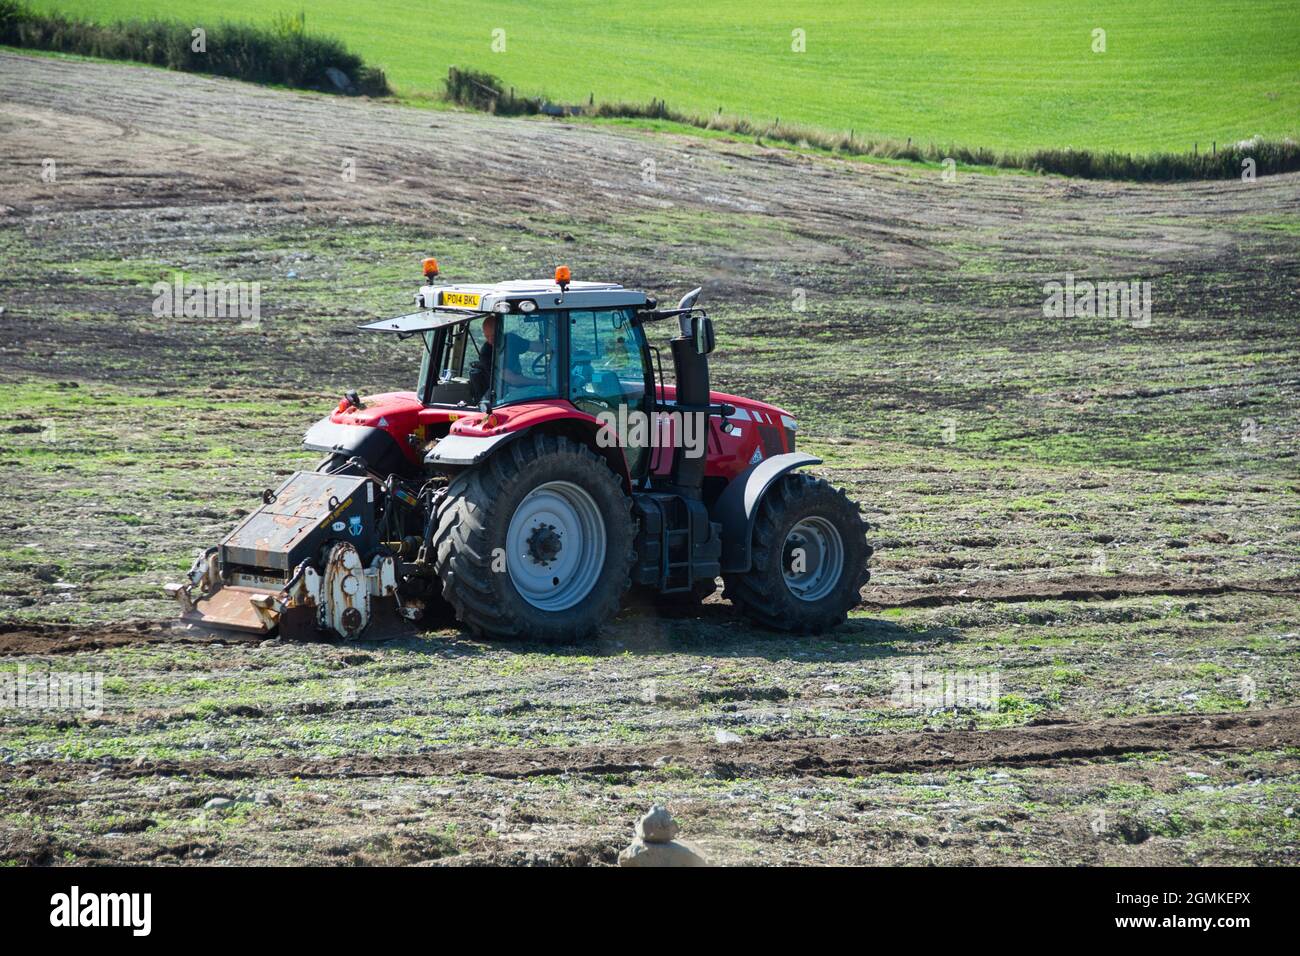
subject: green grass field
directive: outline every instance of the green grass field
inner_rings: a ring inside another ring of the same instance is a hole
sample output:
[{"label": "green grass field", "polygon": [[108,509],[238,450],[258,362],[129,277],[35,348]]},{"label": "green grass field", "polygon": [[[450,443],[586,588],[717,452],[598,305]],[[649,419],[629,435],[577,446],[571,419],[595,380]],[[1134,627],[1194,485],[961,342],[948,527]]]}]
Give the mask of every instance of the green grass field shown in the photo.
[{"label": "green grass field", "polygon": [[[1280,138],[1300,131],[1300,7],[1292,0],[1266,0],[1246,6],[1206,0],[1153,0],[1137,5],[1113,0],[1083,5],[1062,0],[986,0],[982,3],[791,0],[777,12],[759,12],[746,0],[641,4],[618,0],[509,0],[489,3],[447,0],[434,5],[385,0],[358,5],[340,0],[318,0],[307,9],[308,29],[336,35],[368,61],[385,69],[399,93],[418,97],[438,89],[449,65],[487,70],[526,94],[545,93],[563,102],[664,99],[671,107],[705,114],[715,111],[878,137],[1001,149],[1062,147],[1130,151],[1187,151],[1250,137]],[[304,8],[302,0],[35,0],[34,7],[105,20],[157,16],[211,24],[223,19],[259,22]],[[1093,53],[1093,30],[1105,29],[1106,51]],[[792,52],[793,30],[804,30],[806,52]],[[504,30],[505,51],[493,52],[493,30]]]}]

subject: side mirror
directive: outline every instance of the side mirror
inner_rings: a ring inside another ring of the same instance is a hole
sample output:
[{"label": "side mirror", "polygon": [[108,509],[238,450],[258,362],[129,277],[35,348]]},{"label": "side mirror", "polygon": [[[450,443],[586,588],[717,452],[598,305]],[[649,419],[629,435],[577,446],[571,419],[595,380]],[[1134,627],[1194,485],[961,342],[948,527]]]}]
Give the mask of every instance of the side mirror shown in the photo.
[{"label": "side mirror", "polygon": [[703,355],[711,354],[715,347],[715,335],[712,321],[707,315],[699,315],[694,322],[694,346],[697,353]]}]

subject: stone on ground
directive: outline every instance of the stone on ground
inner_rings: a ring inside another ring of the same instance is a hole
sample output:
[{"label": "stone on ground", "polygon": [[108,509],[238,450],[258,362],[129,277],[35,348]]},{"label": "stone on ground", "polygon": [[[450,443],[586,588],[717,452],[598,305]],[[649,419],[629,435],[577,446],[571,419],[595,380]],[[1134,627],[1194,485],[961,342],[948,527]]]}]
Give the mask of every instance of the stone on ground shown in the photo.
[{"label": "stone on ground", "polygon": [[666,808],[660,805],[655,805],[637,822],[633,842],[619,854],[619,865],[629,867],[693,867],[710,865],[701,853],[689,843],[675,839],[680,831],[680,827]]}]

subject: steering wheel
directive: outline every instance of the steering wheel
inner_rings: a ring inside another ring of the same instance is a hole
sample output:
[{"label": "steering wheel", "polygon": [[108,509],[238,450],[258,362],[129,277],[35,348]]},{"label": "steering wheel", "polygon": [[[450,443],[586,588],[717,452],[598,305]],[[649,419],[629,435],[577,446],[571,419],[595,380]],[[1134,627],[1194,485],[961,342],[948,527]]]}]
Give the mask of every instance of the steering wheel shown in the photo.
[{"label": "steering wheel", "polygon": [[599,396],[588,395],[577,397],[573,399],[574,406],[581,410],[595,417],[601,412],[610,411],[612,407],[609,402]]}]

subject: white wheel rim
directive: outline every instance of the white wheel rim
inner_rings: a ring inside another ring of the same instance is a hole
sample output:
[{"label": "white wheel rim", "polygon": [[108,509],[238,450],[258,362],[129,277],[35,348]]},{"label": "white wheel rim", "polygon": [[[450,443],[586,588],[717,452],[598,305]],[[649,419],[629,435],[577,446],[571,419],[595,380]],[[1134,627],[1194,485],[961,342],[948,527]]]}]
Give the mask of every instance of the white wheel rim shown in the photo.
[{"label": "white wheel rim", "polygon": [[543,484],[532,490],[520,503],[511,519],[506,539],[506,567],[517,592],[532,606],[545,611],[562,611],[577,605],[589,595],[601,575],[606,553],[605,525],[595,502],[585,490],[572,482],[556,481]]},{"label": "white wheel rim", "polygon": [[844,546],[838,531],[826,518],[813,516],[802,519],[788,531],[782,550],[782,566],[786,586],[795,597],[806,602],[818,601],[831,592],[839,583],[844,567]]}]

